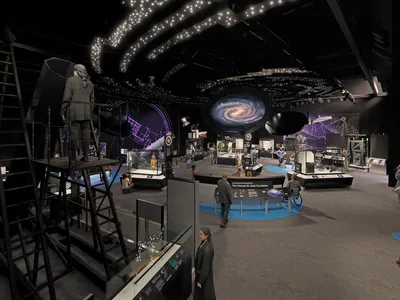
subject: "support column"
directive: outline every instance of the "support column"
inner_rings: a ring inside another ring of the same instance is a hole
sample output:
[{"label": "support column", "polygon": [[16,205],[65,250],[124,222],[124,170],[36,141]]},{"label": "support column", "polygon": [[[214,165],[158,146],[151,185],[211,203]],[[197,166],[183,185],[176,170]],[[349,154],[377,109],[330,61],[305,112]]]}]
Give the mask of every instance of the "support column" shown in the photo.
[{"label": "support column", "polygon": [[400,102],[399,95],[400,95],[398,87],[400,86],[400,80],[392,80],[389,84],[389,89],[386,108],[386,116],[388,120],[388,158],[387,163],[388,185],[394,187],[396,183],[395,174],[395,169],[400,163]]}]

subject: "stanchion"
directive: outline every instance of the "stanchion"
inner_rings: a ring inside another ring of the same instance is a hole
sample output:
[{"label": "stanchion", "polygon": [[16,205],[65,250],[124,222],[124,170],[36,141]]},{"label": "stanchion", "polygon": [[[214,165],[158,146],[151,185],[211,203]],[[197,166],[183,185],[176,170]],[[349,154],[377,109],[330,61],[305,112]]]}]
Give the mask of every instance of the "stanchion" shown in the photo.
[{"label": "stanchion", "polygon": [[51,152],[51,108],[49,105],[48,110],[48,128],[47,132],[48,136],[47,155],[48,161],[50,164]]},{"label": "stanchion", "polygon": [[67,117],[68,129],[68,138],[69,142],[68,149],[68,165],[70,169],[71,167],[71,154],[72,156],[71,141],[71,107],[70,103],[68,103],[68,113]]},{"label": "stanchion", "polygon": [[269,206],[269,201],[267,197],[265,200],[265,214],[268,214],[268,208],[269,210],[268,204]]},{"label": "stanchion", "polygon": [[32,158],[35,158],[35,125],[34,127],[35,121],[35,112],[33,107],[31,111],[32,121],[31,125],[32,129]]},{"label": "stanchion", "polygon": [[121,115],[122,113],[120,105],[119,107],[119,140],[118,159],[121,160],[121,152],[122,144],[121,127]]},{"label": "stanchion", "polygon": [[99,140],[95,139],[95,143],[97,140],[98,145],[97,146],[97,155],[99,160],[100,160],[101,152],[100,145],[101,129],[101,106],[99,106],[98,113],[99,116],[98,121],[98,134]]}]

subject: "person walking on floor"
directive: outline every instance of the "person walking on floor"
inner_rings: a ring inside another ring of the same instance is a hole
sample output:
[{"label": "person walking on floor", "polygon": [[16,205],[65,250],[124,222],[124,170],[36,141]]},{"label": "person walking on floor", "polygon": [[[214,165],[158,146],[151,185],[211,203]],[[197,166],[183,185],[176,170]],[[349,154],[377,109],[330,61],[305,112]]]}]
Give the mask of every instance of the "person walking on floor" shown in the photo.
[{"label": "person walking on floor", "polygon": [[213,267],[214,251],[211,236],[211,232],[209,228],[205,227],[200,230],[199,236],[201,241],[200,245],[197,250],[195,260],[195,281],[194,300],[216,300],[214,284],[213,275]]},{"label": "person walking on floor", "polygon": [[229,209],[230,211],[230,206],[232,203],[232,191],[231,186],[227,179],[229,174],[225,173],[224,172],[223,177],[223,178],[218,181],[219,201],[221,205],[221,216],[222,218],[220,227],[223,228],[227,228]]},{"label": "person walking on floor", "polygon": [[212,157],[211,164],[216,164],[217,162],[217,151],[215,147],[214,146],[210,148]]},{"label": "person walking on floor", "polygon": [[349,172],[349,163],[350,155],[347,149],[345,149],[343,150],[344,164],[344,172],[347,173]]},{"label": "person walking on floor", "polygon": [[[400,189],[400,164],[398,167],[397,165],[395,176],[396,181],[397,179],[397,183],[395,189],[395,190],[398,189]],[[397,199],[400,203],[400,193],[397,193],[397,194],[398,199]]]}]

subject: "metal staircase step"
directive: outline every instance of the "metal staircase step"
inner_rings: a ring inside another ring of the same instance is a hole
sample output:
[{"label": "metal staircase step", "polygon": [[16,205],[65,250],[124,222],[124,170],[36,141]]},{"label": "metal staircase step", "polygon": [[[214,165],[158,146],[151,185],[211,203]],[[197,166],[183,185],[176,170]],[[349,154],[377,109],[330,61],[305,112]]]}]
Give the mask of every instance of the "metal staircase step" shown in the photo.
[{"label": "metal staircase step", "polygon": [[9,75],[15,75],[13,73],[2,71],[0,71],[0,74]]},{"label": "metal staircase step", "polygon": [[11,240],[11,244],[27,239],[31,237],[33,237],[37,235],[39,233],[37,232],[33,232],[33,233],[23,236],[20,237],[16,239]]},{"label": "metal staircase step", "polygon": [[21,107],[17,106],[4,105],[0,105],[0,108],[11,109],[18,109]]},{"label": "metal staircase step", "polygon": [[20,121],[23,119],[19,118],[0,118],[0,121]]},{"label": "metal staircase step", "polygon": [[38,253],[42,251],[42,249],[38,248],[40,249],[37,249],[27,252],[24,254],[22,254],[14,258],[13,259],[14,263],[15,262],[22,259],[34,254]]},{"label": "metal staircase step", "polygon": [[0,130],[0,134],[22,134],[25,132],[23,131],[7,130]]},{"label": "metal staircase step", "polygon": [[19,95],[12,94],[0,93],[0,96],[9,97],[13,97],[17,98],[18,96]]},{"label": "metal staircase step", "polygon": [[12,65],[12,62],[0,60],[0,63]]},{"label": "metal staircase step", "polygon": [[6,51],[0,50],[0,53],[7,55],[10,55],[11,53]]},{"label": "metal staircase step", "polygon": [[26,144],[24,143],[17,143],[15,144],[6,144],[0,145],[0,148],[11,147],[15,147],[26,146]]},{"label": "metal staircase step", "polygon": [[120,247],[120,245],[119,244],[115,244],[115,245],[109,248],[110,249],[105,249],[105,253],[108,253]]},{"label": "metal staircase step", "polygon": [[12,86],[16,86],[16,84],[15,83],[1,82],[0,81],[0,85]]},{"label": "metal staircase step", "polygon": [[33,188],[33,185],[27,185],[23,186],[15,187],[12,188],[4,189],[5,192],[7,192],[19,190],[30,188]]},{"label": "metal staircase step", "polygon": [[30,171],[21,171],[17,172],[11,172],[4,175],[2,175],[6,177],[15,176],[22,175],[26,175],[30,174]]},{"label": "metal staircase step", "polygon": [[110,264],[108,265],[111,267],[112,267],[124,259],[124,256],[121,257],[114,261]]},{"label": "metal staircase step", "polygon": [[18,277],[17,280],[20,280],[26,277],[30,276],[39,271],[45,268],[47,266],[43,265],[26,273]]},{"label": "metal staircase step", "polygon": [[11,204],[7,206],[7,208],[11,208],[16,207],[23,205],[28,205],[36,202],[36,200],[31,200],[27,201],[16,203]]},{"label": "metal staircase step", "polygon": [[16,158],[1,159],[0,158],[0,163],[3,162],[17,161],[20,160],[29,160],[29,157],[14,157]]},{"label": "metal staircase step", "polygon": [[13,225],[28,221],[35,219],[37,219],[37,218],[36,214],[35,216],[32,216],[20,219],[15,221],[9,222],[9,225]]}]

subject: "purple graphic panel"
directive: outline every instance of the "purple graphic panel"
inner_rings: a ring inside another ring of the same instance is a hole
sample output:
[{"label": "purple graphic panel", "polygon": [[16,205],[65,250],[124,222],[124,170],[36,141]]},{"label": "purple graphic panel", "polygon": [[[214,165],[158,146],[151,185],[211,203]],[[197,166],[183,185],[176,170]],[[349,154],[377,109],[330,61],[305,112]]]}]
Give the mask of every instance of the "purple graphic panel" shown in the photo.
[{"label": "purple graphic panel", "polygon": [[150,145],[162,137],[167,133],[172,132],[171,122],[167,112],[165,110],[161,105],[153,104],[149,104],[140,107],[140,111],[132,112],[122,118],[129,122],[132,127],[131,133],[129,137],[130,141],[124,141],[124,147],[135,149],[143,149]]}]

